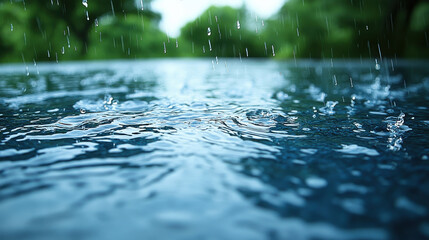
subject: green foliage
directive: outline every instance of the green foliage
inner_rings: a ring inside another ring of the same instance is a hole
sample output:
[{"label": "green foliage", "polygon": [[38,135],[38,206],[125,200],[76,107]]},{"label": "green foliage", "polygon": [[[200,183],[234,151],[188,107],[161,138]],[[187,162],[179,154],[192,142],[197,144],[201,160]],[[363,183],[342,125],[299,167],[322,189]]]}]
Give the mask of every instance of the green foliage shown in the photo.
[{"label": "green foliage", "polygon": [[181,39],[191,43],[192,47],[191,51],[193,56],[206,56],[233,57],[246,56],[246,47],[249,57],[260,57],[265,56],[263,42],[259,41],[259,36],[254,32],[250,31],[247,25],[248,21],[247,13],[244,8],[238,9],[234,9],[230,7],[215,7],[213,6],[208,9],[200,16],[195,20],[185,25],[181,30]]},{"label": "green foliage", "polygon": [[415,10],[422,18],[425,7],[422,0],[353,0],[349,1],[339,0],[289,0],[280,10],[278,14],[267,21],[267,27],[264,33],[264,39],[280,48],[277,57],[284,58],[339,58],[379,57],[380,55],[388,57],[406,56],[413,57],[420,57],[415,54],[409,54],[412,49],[428,49],[428,44],[415,41],[418,35],[422,38],[427,31],[427,27],[418,27],[418,31],[409,30],[411,16]]},{"label": "green foliage", "polygon": [[144,0],[145,10],[141,9],[140,1],[130,0],[89,0],[86,8],[81,0],[72,1],[68,0],[0,0],[0,62],[12,62],[53,61],[87,59],[178,57],[251,57],[304,58],[362,58],[387,57],[407,57],[412,58],[429,56],[429,0],[290,0],[271,18],[263,21],[250,15],[244,7],[237,9],[229,7],[210,7],[200,16],[184,26],[178,39],[170,38],[157,27],[161,16],[150,9],[151,0]]},{"label": "green foliage", "polygon": [[[142,58],[159,57],[164,55],[172,57],[178,55],[175,45],[175,39],[169,39],[165,33],[161,32],[149,18],[143,16],[133,15],[129,15],[125,18],[117,18],[109,17],[101,18],[98,26],[94,26],[91,30],[90,39],[91,44],[88,50],[88,59],[132,58]],[[166,45],[166,51],[164,54],[164,41]]]}]

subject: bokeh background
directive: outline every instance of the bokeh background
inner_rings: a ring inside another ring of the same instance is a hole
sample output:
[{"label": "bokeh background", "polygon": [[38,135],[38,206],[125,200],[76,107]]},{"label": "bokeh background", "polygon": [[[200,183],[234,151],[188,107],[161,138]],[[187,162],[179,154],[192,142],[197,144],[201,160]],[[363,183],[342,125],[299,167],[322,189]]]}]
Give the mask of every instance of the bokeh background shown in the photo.
[{"label": "bokeh background", "polygon": [[[429,0],[306,0],[266,1],[266,9],[276,7],[268,17],[249,7],[253,1],[223,5],[222,1],[203,1],[203,5],[195,3],[195,7],[209,6],[196,17],[177,29],[168,30],[170,26],[180,27],[181,23],[172,16],[192,16],[196,13],[191,0],[174,0],[170,1],[156,0],[76,0],[1,0],[0,5],[0,62],[26,62],[130,58],[193,57],[250,57],[283,59],[304,58],[318,59],[323,58],[429,58]],[[260,12],[264,12],[264,5],[259,1]]]}]

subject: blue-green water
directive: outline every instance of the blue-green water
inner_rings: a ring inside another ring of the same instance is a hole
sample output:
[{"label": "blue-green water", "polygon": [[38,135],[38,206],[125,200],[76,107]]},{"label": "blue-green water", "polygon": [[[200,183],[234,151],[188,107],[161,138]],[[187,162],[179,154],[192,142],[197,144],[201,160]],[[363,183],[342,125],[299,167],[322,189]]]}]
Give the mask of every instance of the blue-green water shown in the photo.
[{"label": "blue-green water", "polygon": [[429,237],[429,62],[366,61],[286,62],[223,59],[211,60],[163,60],[72,63],[0,66],[0,239],[416,239]]}]

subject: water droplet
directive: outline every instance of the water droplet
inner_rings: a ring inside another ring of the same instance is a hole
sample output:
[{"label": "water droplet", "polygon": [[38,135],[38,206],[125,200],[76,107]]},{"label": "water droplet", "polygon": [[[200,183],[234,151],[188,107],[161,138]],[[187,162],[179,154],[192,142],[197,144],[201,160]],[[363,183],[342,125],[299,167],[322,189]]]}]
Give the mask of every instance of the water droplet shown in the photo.
[{"label": "water droplet", "polygon": [[212,50],[211,41],[209,40],[208,39],[209,49],[211,52]]},{"label": "water droplet", "polygon": [[208,27],[207,32],[208,36],[211,36],[211,29],[212,28]]},{"label": "water droplet", "polygon": [[272,45],[272,53],[273,57],[276,56],[275,52],[274,45]]},{"label": "water droplet", "polygon": [[82,4],[87,8],[88,7],[88,3],[87,0],[82,0]]},{"label": "water droplet", "polygon": [[167,53],[166,44],[167,43],[163,42],[164,52],[165,55]]},{"label": "water droplet", "polygon": [[64,54],[65,52],[64,45],[61,50],[61,53]]},{"label": "water droplet", "polygon": [[85,11],[86,15],[86,18],[88,22],[89,20],[89,16],[88,11]]},{"label": "water droplet", "polygon": [[248,53],[248,49],[246,47],[245,52],[246,52],[246,56],[247,58],[249,54]]},{"label": "water droplet", "polygon": [[240,29],[241,27],[239,20],[237,20],[237,29]]},{"label": "water droplet", "polygon": [[369,28],[367,24],[366,26],[366,30],[369,30]]},{"label": "water droplet", "polygon": [[95,26],[98,27],[99,25],[97,17],[94,22]]},{"label": "water droplet", "polygon": [[141,9],[143,12],[144,9],[143,0],[140,0]]},{"label": "water droplet", "polygon": [[176,39],[176,48],[180,47],[179,46],[178,39]]},{"label": "water droplet", "polygon": [[380,64],[379,64],[377,59],[375,59],[375,68],[376,70],[380,70],[381,66],[380,68]]},{"label": "water droplet", "polygon": [[13,30],[13,24],[10,24],[10,28],[12,32]]}]

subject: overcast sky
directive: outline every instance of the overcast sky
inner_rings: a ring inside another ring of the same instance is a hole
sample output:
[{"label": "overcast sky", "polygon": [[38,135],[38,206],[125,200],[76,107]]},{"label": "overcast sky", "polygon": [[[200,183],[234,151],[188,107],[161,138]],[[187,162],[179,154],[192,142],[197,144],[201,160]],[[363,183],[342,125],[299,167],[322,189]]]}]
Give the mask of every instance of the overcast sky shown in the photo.
[{"label": "overcast sky", "polygon": [[162,20],[160,24],[161,29],[171,36],[178,36],[180,32],[180,28],[184,26],[188,22],[196,18],[211,5],[216,5],[221,6],[228,5],[234,7],[240,7],[244,2],[249,10],[260,17],[266,18],[278,11],[285,1],[286,0],[157,0],[152,2],[152,8],[153,10],[162,14]]}]

